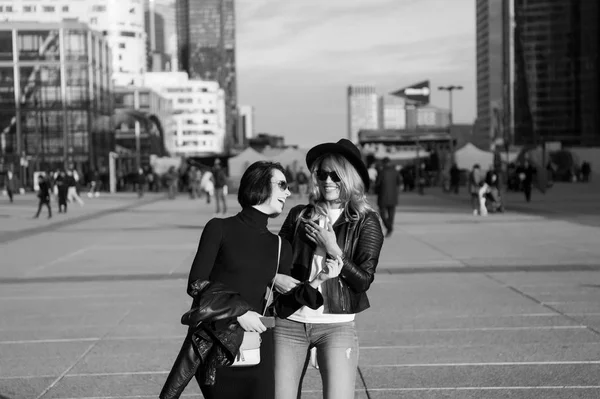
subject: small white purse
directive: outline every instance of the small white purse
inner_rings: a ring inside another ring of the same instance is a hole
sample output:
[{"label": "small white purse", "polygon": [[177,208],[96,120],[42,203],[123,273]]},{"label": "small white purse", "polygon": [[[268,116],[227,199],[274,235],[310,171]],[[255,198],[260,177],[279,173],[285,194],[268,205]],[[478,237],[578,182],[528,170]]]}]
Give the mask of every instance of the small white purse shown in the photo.
[{"label": "small white purse", "polygon": [[[230,367],[245,367],[258,365],[261,359],[260,354],[261,337],[259,332],[244,332],[243,340],[240,346],[238,354]],[[272,301],[274,282],[274,278],[271,286],[267,287],[267,291],[265,296],[266,300],[265,307],[262,315],[265,316],[266,312]],[[281,238],[278,236],[279,242],[276,275],[279,268],[281,249]]]}]

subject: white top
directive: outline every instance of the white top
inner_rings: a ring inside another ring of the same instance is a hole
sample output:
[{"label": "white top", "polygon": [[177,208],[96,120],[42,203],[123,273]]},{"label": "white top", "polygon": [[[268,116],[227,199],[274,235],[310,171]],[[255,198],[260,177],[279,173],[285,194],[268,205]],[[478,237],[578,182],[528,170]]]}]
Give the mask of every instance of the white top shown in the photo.
[{"label": "white top", "polygon": [[[311,323],[315,324],[324,323],[340,323],[353,321],[355,317],[355,314],[338,314],[324,313],[324,306],[314,310],[304,305],[303,307],[287,318],[291,320],[304,323]],[[309,281],[312,281],[318,274],[322,270],[326,260],[326,252],[324,248],[317,246],[312,262]],[[329,220],[333,225],[343,212],[343,209],[330,209],[328,215]],[[325,227],[325,217],[320,217],[318,221],[320,227]],[[322,284],[317,288],[322,293]]]}]

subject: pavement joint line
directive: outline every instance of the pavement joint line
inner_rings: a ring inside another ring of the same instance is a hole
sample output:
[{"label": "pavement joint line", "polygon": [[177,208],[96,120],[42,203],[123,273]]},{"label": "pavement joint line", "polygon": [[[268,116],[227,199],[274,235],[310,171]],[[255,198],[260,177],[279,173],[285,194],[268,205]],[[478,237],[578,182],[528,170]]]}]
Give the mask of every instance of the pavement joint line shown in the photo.
[{"label": "pavement joint line", "polygon": [[[407,268],[409,267],[379,269],[377,273],[386,273],[390,275],[423,274],[482,274],[488,276],[495,273],[508,273],[525,272],[529,273],[538,272],[542,273],[547,272],[555,272],[566,273],[590,271],[600,271],[600,264],[565,264],[557,265],[540,265],[486,266],[469,266],[421,267]],[[174,272],[170,274],[164,273],[144,273],[134,274],[76,275],[25,277],[14,277],[0,278],[0,285],[41,283],[82,282],[146,281],[167,280],[180,279],[184,280],[188,278],[188,273],[176,273]]]},{"label": "pavement joint line", "polygon": [[526,362],[472,362],[450,363],[423,363],[401,364],[388,364],[368,365],[364,365],[361,367],[374,368],[414,368],[437,367],[472,367],[499,366],[503,367],[508,366],[554,366],[561,365],[559,366],[568,365],[600,365],[600,360],[590,360],[588,361],[548,361]]},{"label": "pavement joint line", "polygon": [[[72,364],[47,387],[35,398],[39,399],[44,396],[57,384],[89,353],[100,341],[99,340],[92,343]],[[117,327],[132,311],[130,308],[121,318],[116,324]],[[103,337],[109,335],[110,331],[107,331]]]},{"label": "pavement joint line", "polygon": [[38,266],[28,271],[25,275],[25,277],[31,277],[35,273],[39,272],[50,266],[57,264],[64,261],[81,254],[93,248],[95,246],[93,245],[76,250],[65,255],[59,257],[54,260]]},{"label": "pavement joint line", "polygon": [[491,391],[514,390],[552,390],[575,389],[579,390],[584,389],[600,389],[600,385],[591,385],[587,386],[583,385],[558,385],[556,386],[516,386],[494,387],[426,387],[404,388],[372,388],[371,391],[378,392],[412,392],[435,391]]},{"label": "pavement joint line", "polygon": [[50,231],[77,224],[102,217],[108,215],[121,212],[162,201],[167,198],[166,194],[153,198],[149,198],[141,200],[136,200],[132,199],[128,204],[112,208],[104,209],[75,217],[41,226],[30,227],[22,230],[5,232],[0,233],[0,244],[4,244]]},{"label": "pavement joint line", "polygon": [[586,324],[581,323],[581,321],[567,313],[563,312],[556,308],[550,305],[545,304],[533,296],[526,293],[518,289],[513,286],[498,279],[488,274],[485,274],[486,277],[500,285],[538,304],[556,313],[573,322],[583,326],[589,331],[598,336],[600,336],[600,331],[595,328],[590,326]]}]

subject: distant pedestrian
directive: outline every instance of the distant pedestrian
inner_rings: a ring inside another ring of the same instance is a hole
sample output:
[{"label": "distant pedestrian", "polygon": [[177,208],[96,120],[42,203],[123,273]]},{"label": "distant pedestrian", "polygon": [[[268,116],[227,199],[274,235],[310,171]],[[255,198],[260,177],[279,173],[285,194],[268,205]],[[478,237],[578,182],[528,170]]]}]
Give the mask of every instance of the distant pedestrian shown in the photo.
[{"label": "distant pedestrian", "polygon": [[452,192],[456,194],[459,194],[460,174],[460,170],[455,163],[451,165],[450,172],[450,192]]},{"label": "distant pedestrian", "polygon": [[85,205],[83,201],[79,196],[77,192],[77,184],[76,171],[69,169],[66,173],[66,179],[68,186],[68,194],[67,198],[70,203],[75,201],[81,206]]},{"label": "distant pedestrian", "polygon": [[67,201],[68,193],[69,185],[68,187],[67,177],[64,171],[60,171],[58,175],[55,179],[55,184],[58,201],[58,213],[67,213]]},{"label": "distant pedestrian", "polygon": [[100,176],[98,171],[99,170],[95,169],[89,174],[90,185],[90,189],[88,193],[87,194],[88,198],[97,197],[99,197],[100,184],[101,184],[100,180]]},{"label": "distant pedestrian", "polygon": [[525,196],[526,201],[529,202],[531,201],[531,196],[533,185],[533,178],[536,173],[535,169],[528,160],[525,160],[522,165],[518,167],[516,172],[519,179],[521,185],[521,189]]},{"label": "distant pedestrian", "polygon": [[136,177],[136,183],[138,198],[142,198],[144,194],[146,182],[146,175],[143,169],[139,167]]},{"label": "distant pedestrian", "polygon": [[216,159],[214,164],[213,171],[215,192],[216,210],[216,214],[223,213],[221,214],[225,215],[227,211],[226,197],[227,193],[227,176],[225,171],[222,167],[219,159]]},{"label": "distant pedestrian", "polygon": [[373,162],[368,168],[368,172],[370,183],[370,188],[371,186],[375,192],[376,190],[376,183],[378,175],[378,171],[377,166],[375,162]]},{"label": "distant pedestrian", "polygon": [[9,198],[10,203],[14,202],[13,201],[13,196],[15,191],[17,191],[18,187],[17,181],[15,177],[14,176],[12,171],[7,171],[4,181],[4,187],[6,191]]},{"label": "distant pedestrian", "polygon": [[178,181],[178,175],[174,167],[172,166],[171,166],[165,176],[166,183],[168,188],[168,198],[171,199],[175,199],[177,193]]},{"label": "distant pedestrian", "polygon": [[298,185],[298,191],[300,196],[303,196],[307,194],[308,182],[308,178],[306,173],[303,167],[301,165],[296,175],[296,181]]},{"label": "distant pedestrian", "polygon": [[206,170],[202,175],[200,185],[201,191],[205,193],[207,198],[206,199],[206,203],[209,204],[211,203],[211,199],[214,195],[215,188],[214,185],[214,177],[211,170]]},{"label": "distant pedestrian", "polygon": [[386,228],[386,237],[390,237],[392,235],[394,224],[395,212],[398,200],[399,187],[401,183],[400,175],[395,166],[390,163],[390,159],[386,157],[382,162],[382,168],[378,174],[375,186],[375,190],[378,197],[378,205],[381,217]]},{"label": "distant pedestrian", "polygon": [[582,180],[584,182],[588,182],[590,181],[591,171],[591,166],[589,162],[585,161],[584,161],[581,166],[581,170]]},{"label": "distant pedestrian", "polygon": [[48,183],[48,179],[43,175],[39,175],[38,180],[38,185],[39,187],[37,196],[38,196],[39,201],[38,205],[38,209],[34,217],[34,218],[38,218],[43,206],[46,206],[48,210],[48,218],[52,218],[52,212],[50,204],[50,191],[51,189]]},{"label": "distant pedestrian", "polygon": [[468,188],[471,198],[471,202],[473,213],[473,215],[484,215],[486,214],[484,206],[482,204],[482,189],[484,182],[484,177],[479,164],[474,164],[472,169],[469,175]]}]

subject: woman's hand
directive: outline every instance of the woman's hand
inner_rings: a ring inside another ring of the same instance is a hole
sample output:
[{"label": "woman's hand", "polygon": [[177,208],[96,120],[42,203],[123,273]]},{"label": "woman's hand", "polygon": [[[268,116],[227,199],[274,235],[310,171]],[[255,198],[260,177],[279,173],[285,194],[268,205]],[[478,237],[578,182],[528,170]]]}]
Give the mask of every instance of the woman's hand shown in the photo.
[{"label": "woman's hand", "polygon": [[339,276],[344,264],[342,258],[339,256],[334,259],[327,259],[326,262],[325,267],[309,284],[314,288],[316,288],[325,281]]},{"label": "woman's hand", "polygon": [[343,252],[339,247],[337,243],[336,236],[331,223],[327,222],[326,228],[320,227],[316,222],[312,221],[308,221],[305,228],[306,232],[308,238],[319,246],[325,249],[328,254],[334,257],[341,256]]},{"label": "woman's hand", "polygon": [[250,332],[257,332],[261,333],[266,331],[267,329],[261,321],[260,319],[261,315],[258,313],[253,311],[249,311],[244,314],[238,317],[237,316],[237,320],[240,325],[245,331]]},{"label": "woman's hand", "polygon": [[300,281],[290,276],[282,274],[277,273],[274,278],[274,287],[277,292],[284,294],[288,292],[297,286],[300,282]]}]

